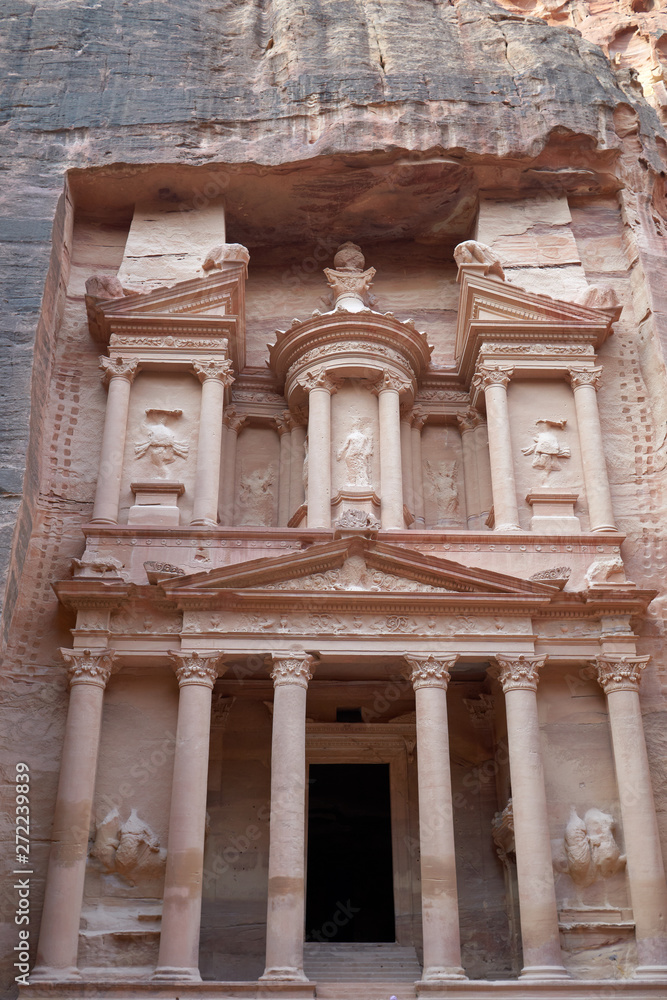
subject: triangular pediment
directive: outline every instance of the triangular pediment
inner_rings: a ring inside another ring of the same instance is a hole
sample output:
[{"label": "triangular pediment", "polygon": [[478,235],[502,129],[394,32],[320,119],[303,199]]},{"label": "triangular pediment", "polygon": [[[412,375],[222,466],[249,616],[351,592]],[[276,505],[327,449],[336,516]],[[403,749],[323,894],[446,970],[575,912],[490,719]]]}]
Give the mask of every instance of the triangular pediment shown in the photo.
[{"label": "triangular pediment", "polygon": [[510,342],[538,340],[570,344],[589,344],[598,349],[612,331],[612,324],[618,316],[618,309],[597,309],[527,291],[509,281],[476,273],[462,273],[457,326],[456,355],[463,373],[469,376],[475,363],[480,344],[485,340],[501,340]]},{"label": "triangular pediment", "polygon": [[426,594],[503,596],[528,599],[549,598],[557,592],[554,587],[460,564],[449,560],[437,559],[410,549],[363,538],[347,538],[325,544],[312,546],[304,551],[275,558],[265,558],[164,581],[163,586],[168,596],[181,598],[213,596],[215,592],[226,591],[244,592],[250,595],[261,592],[293,594],[328,593],[337,595]]}]

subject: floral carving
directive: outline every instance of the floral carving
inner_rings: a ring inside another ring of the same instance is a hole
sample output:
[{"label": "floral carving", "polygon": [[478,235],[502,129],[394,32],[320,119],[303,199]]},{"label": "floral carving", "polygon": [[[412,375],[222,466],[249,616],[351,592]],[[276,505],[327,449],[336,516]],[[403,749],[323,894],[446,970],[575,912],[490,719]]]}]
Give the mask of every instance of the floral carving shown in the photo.
[{"label": "floral carving", "polygon": [[222,359],[218,360],[193,361],[192,365],[195,375],[202,383],[210,379],[220,381],[223,385],[228,386],[234,382],[234,378],[232,374],[232,362],[227,359]]},{"label": "floral carving", "polygon": [[474,388],[482,388],[485,390],[496,385],[500,385],[506,388],[514,372],[514,367],[502,366],[491,366],[483,365],[478,367],[472,380],[472,384]]},{"label": "floral carving", "polygon": [[107,648],[101,649],[73,649],[61,648],[60,653],[66,664],[70,686],[81,684],[88,684],[104,689],[111,675],[116,656],[115,652]]},{"label": "floral carving", "polygon": [[592,368],[586,368],[570,367],[568,369],[571,385],[574,390],[583,386],[592,386],[597,391],[601,386],[602,367]]},{"label": "floral carving", "polygon": [[429,687],[438,687],[446,690],[451,676],[449,671],[457,662],[458,654],[437,657],[432,655],[421,657],[405,653],[404,658],[409,668],[409,677],[414,689]]},{"label": "floral carving", "polygon": [[120,357],[113,358],[101,356],[99,367],[102,371],[102,380],[106,384],[114,378],[123,378],[132,383],[138,369],[139,362],[135,359],[124,359]]},{"label": "floral carving", "polygon": [[179,687],[194,684],[205,686],[212,689],[218,676],[221,672],[220,665],[222,657],[221,652],[205,653],[194,651],[184,653],[170,650],[169,657],[178,679]]},{"label": "floral carving", "polygon": [[495,658],[499,668],[499,680],[505,693],[515,690],[525,690],[536,691],[539,680],[539,671],[545,664],[547,657],[529,656],[523,654],[516,656],[508,656],[497,654]]},{"label": "floral carving", "polygon": [[166,466],[175,462],[177,458],[186,458],[189,452],[189,446],[187,442],[177,439],[172,428],[168,425],[168,421],[178,420],[182,415],[182,410],[178,409],[171,410],[154,408],[149,408],[145,410],[147,418],[144,427],[146,437],[143,441],[135,443],[135,455],[138,460],[148,453],[151,463],[156,467],[160,478],[166,478],[167,473]]},{"label": "floral carving", "polygon": [[313,675],[312,670],[314,659],[311,655],[302,655],[304,656],[285,657],[273,656],[272,661],[271,677],[275,686],[287,684],[294,684],[306,688]]},{"label": "floral carving", "polygon": [[643,671],[651,656],[640,657],[636,656],[612,657],[606,656],[593,661],[597,671],[598,681],[607,695],[616,691],[638,691]]}]

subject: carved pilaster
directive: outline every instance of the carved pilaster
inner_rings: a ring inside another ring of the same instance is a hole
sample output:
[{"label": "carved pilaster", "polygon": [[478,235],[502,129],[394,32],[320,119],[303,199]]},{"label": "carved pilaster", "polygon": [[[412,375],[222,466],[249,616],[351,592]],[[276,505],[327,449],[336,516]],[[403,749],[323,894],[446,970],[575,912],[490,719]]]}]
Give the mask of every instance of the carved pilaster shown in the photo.
[{"label": "carved pilaster", "polygon": [[437,656],[431,655],[419,657],[404,653],[404,658],[409,668],[409,676],[414,690],[431,687],[446,690],[451,676],[449,671],[457,662],[458,654],[446,656]]},{"label": "carved pilaster", "polygon": [[222,385],[227,386],[231,385],[235,381],[232,372],[232,363],[229,359],[219,360],[214,359],[202,361],[194,360],[192,366],[195,375],[201,383],[211,380],[219,381]]},{"label": "carved pilaster", "polygon": [[220,663],[223,654],[219,652],[212,652],[204,653],[196,651],[185,652],[169,651],[169,658],[177,677],[180,688],[189,685],[199,685],[212,689],[217,678],[220,674]]},{"label": "carved pilaster", "polygon": [[139,363],[137,359],[124,359],[121,357],[110,358],[112,357],[101,356],[99,360],[99,367],[102,371],[102,381],[106,386],[113,378],[122,378],[126,380],[131,384],[133,381],[138,369]]},{"label": "carved pilaster", "polygon": [[499,667],[499,680],[504,692],[516,690],[527,690],[536,692],[539,680],[539,671],[545,664],[547,657],[529,656],[524,655],[510,656],[496,654],[495,659]]},{"label": "carved pilaster", "polygon": [[73,649],[61,648],[60,653],[67,666],[70,687],[79,684],[87,684],[105,689],[111,675],[116,655],[114,651],[107,648],[99,649]]},{"label": "carved pilaster", "polygon": [[288,657],[273,656],[271,660],[272,664],[271,675],[275,687],[283,685],[295,685],[306,688],[313,675],[311,669],[315,659],[310,655]]},{"label": "carved pilaster", "polygon": [[606,695],[615,691],[633,691],[638,692],[643,671],[651,656],[626,656],[612,657],[606,656],[598,658],[593,662],[596,668],[598,680]]}]

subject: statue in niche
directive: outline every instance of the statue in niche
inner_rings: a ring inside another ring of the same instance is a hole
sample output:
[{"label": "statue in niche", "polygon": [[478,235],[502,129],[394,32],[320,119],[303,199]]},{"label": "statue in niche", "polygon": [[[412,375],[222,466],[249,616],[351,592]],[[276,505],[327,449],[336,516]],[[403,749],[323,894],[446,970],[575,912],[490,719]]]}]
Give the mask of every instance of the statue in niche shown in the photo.
[{"label": "statue in niche", "polygon": [[599,880],[613,876],[625,867],[626,857],[622,855],[613,834],[615,823],[613,817],[596,808],[589,809],[582,820],[575,808],[571,807],[570,817],[565,829],[564,836],[554,859],[554,867],[559,871],[569,875],[579,888],[586,888]]},{"label": "statue in niche", "polygon": [[438,517],[455,518],[459,513],[460,506],[457,481],[458,463],[454,462],[450,466],[443,463],[438,465],[428,460],[425,463],[425,473],[424,496],[431,501],[437,509]]},{"label": "statue in niche", "polygon": [[250,472],[242,473],[239,486],[239,501],[240,513],[239,524],[272,526],[274,517],[274,492],[273,488],[276,480],[277,470],[273,463],[265,469],[256,469]]},{"label": "statue in niche", "polygon": [[118,810],[115,806],[96,829],[95,840],[89,855],[100,863],[105,873],[121,875],[130,885],[135,885],[142,880],[155,878],[163,874],[166,862],[166,850],[162,849],[157,836],[146,823],[139,818],[136,809],[132,809],[129,818],[122,824]]},{"label": "statue in niche", "polygon": [[543,470],[547,476],[554,471],[558,471],[562,468],[560,460],[564,458],[570,458],[571,454],[570,449],[561,445],[553,429],[562,429],[566,426],[567,420],[538,419],[535,423],[538,430],[531,445],[521,449],[525,456],[533,455],[532,467]]},{"label": "statue in niche", "polygon": [[156,408],[149,408],[145,410],[147,420],[144,425],[146,436],[145,440],[135,444],[135,454],[138,459],[148,455],[152,464],[157,470],[158,477],[163,479],[167,478],[167,466],[175,462],[177,458],[186,458],[189,451],[189,445],[184,441],[177,439],[173,429],[167,424],[178,419],[182,416],[182,410],[178,409],[171,410]]},{"label": "statue in niche", "polygon": [[336,457],[339,462],[344,460],[346,471],[346,479],[347,485],[357,487],[372,487],[372,461],[373,449],[371,436],[364,429],[364,422],[357,417],[342,446],[337,452]]}]

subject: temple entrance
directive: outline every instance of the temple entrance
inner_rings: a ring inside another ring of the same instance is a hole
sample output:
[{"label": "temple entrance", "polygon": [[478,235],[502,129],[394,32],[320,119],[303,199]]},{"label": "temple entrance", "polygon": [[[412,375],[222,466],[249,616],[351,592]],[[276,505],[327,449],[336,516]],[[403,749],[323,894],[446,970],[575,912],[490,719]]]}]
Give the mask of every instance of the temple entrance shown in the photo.
[{"label": "temple entrance", "polygon": [[389,764],[311,764],[309,772],[309,801],[306,918],[306,940],[320,943],[363,942],[392,942],[396,941],[393,883]]}]

